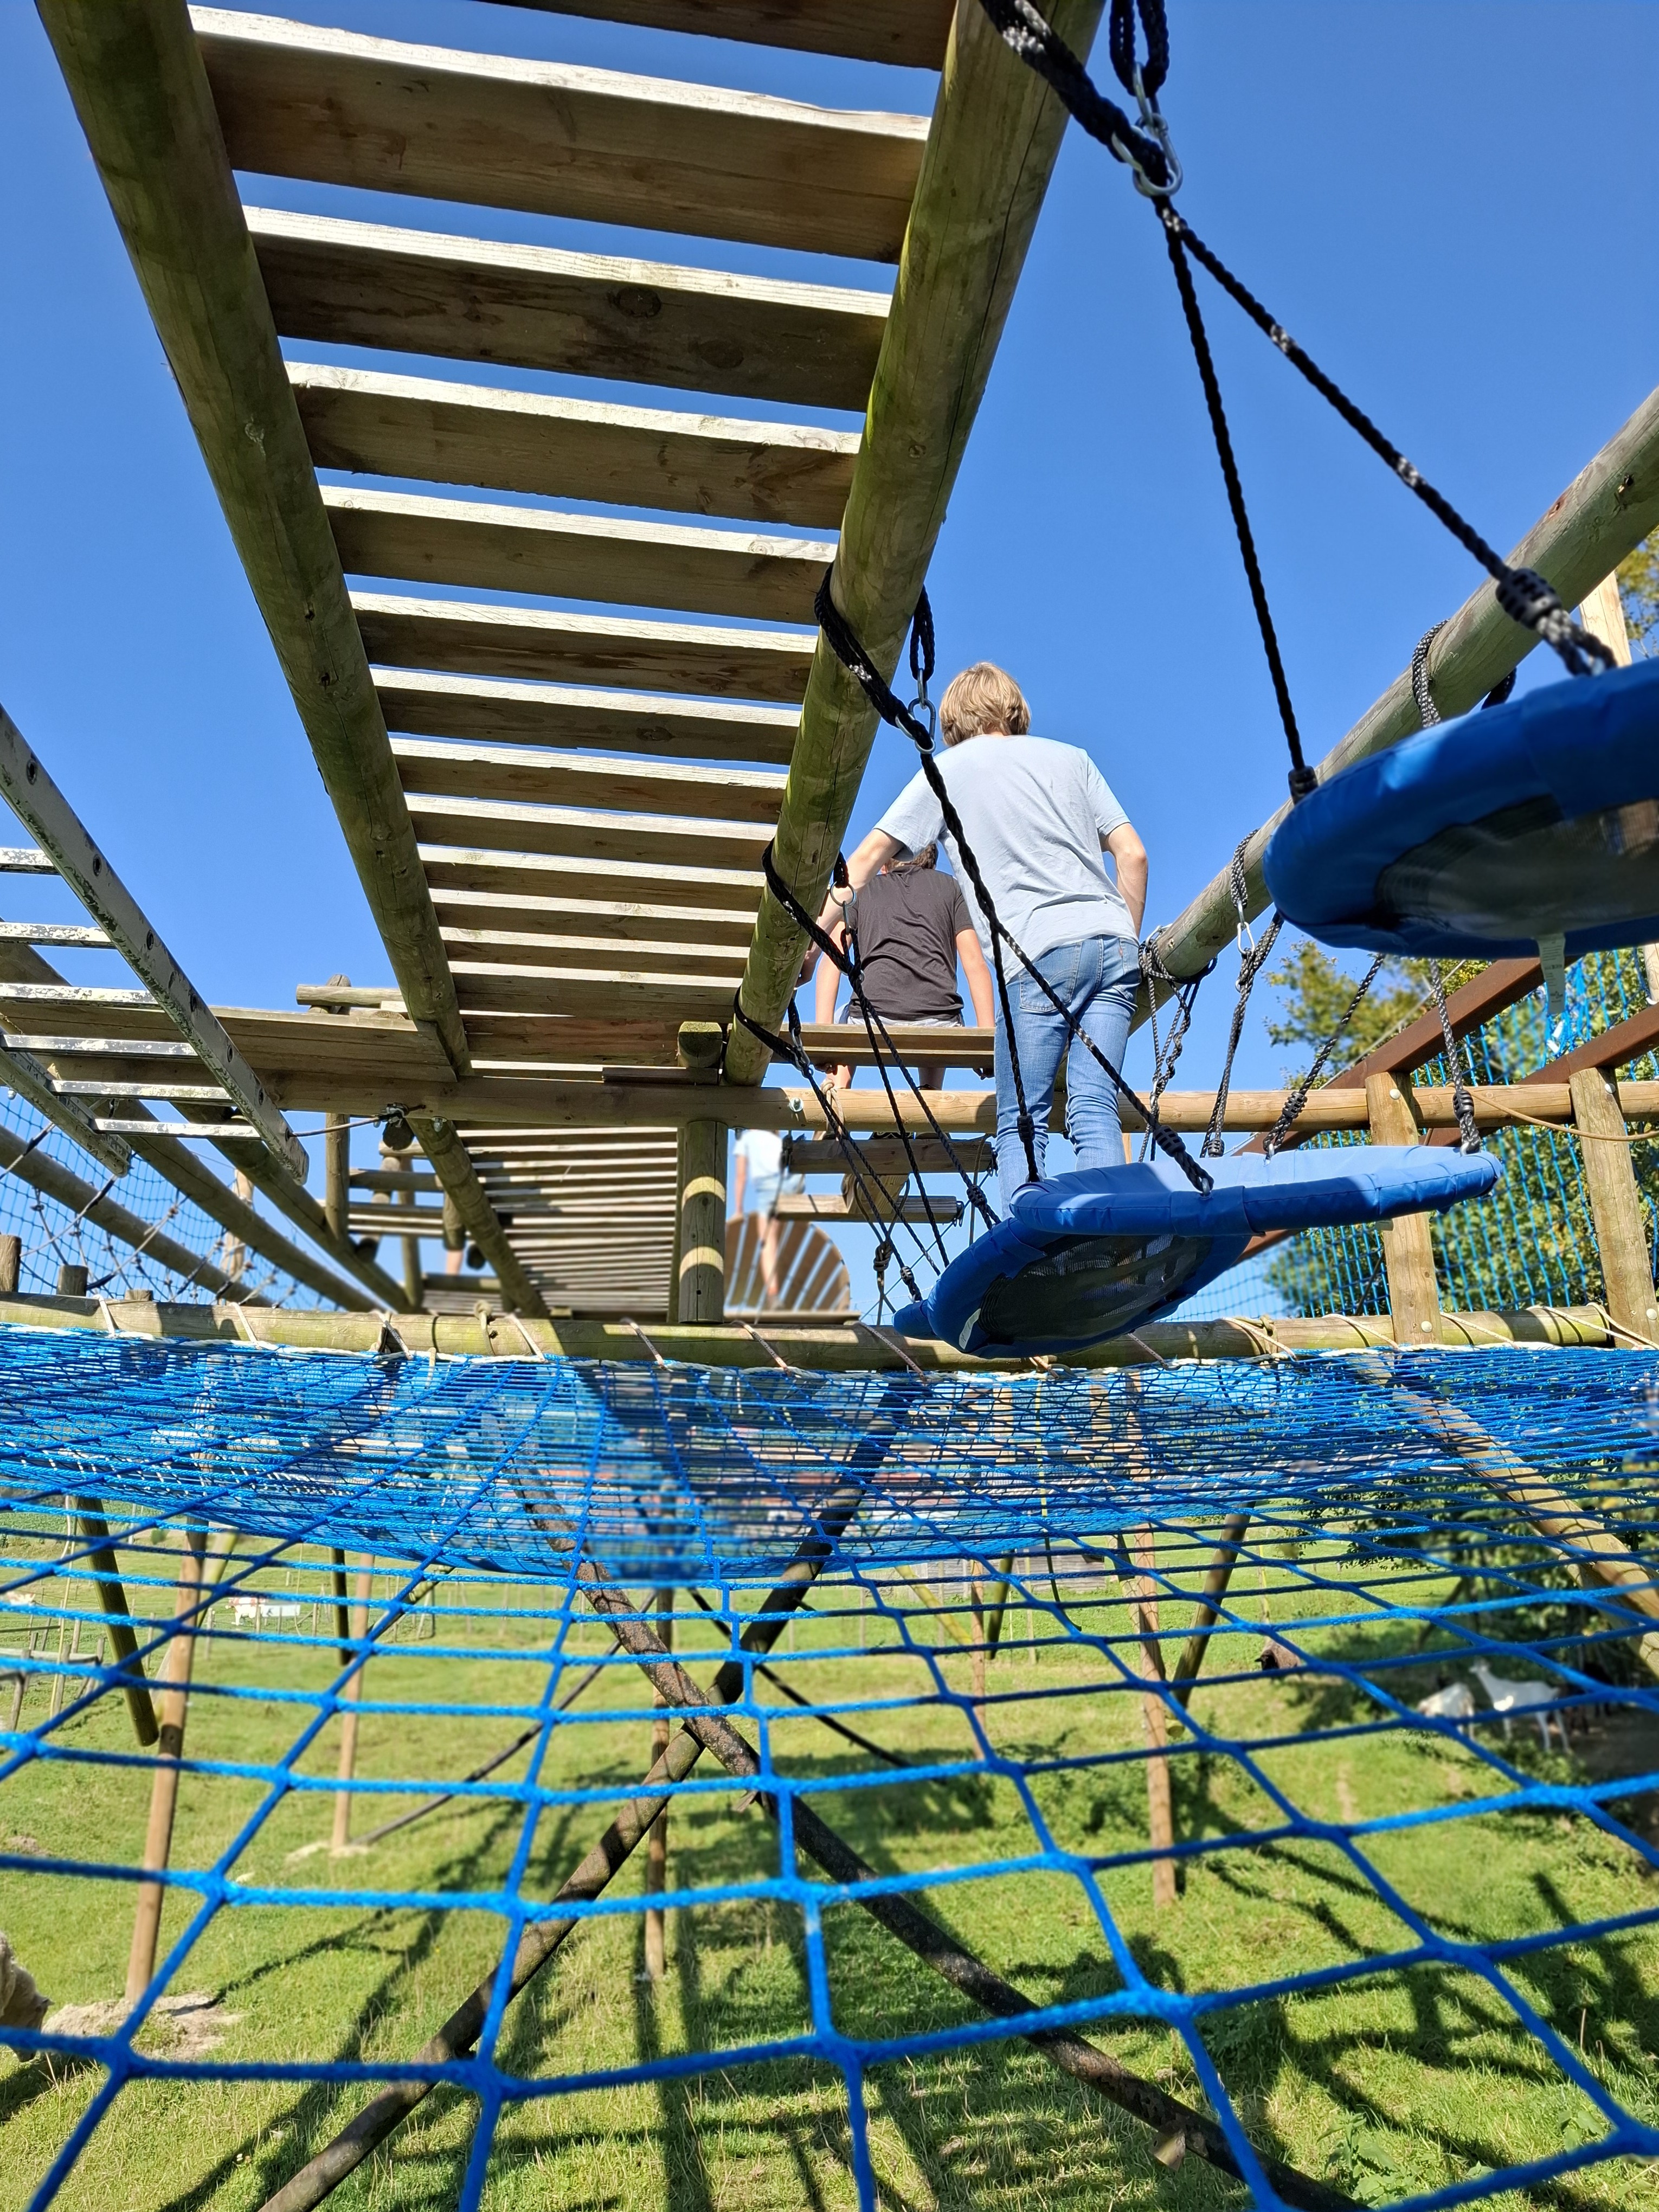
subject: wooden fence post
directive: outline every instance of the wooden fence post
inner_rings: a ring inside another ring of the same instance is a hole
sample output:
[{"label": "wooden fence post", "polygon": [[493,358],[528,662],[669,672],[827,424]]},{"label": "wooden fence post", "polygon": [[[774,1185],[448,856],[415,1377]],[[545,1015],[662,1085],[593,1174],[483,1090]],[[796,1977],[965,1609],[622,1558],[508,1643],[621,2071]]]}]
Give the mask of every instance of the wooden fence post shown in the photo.
[{"label": "wooden fence post", "polygon": [[91,1547],[87,1562],[109,1631],[112,1654],[122,1663],[122,1687],[138,1742],[144,1747],[155,1742],[160,1730],[137,1651],[137,1640],[101,1503],[97,1498],[81,1496],[74,1500],[80,1533]]},{"label": "wooden fence post", "polygon": [[[367,1660],[343,1686],[340,1694],[344,1705],[337,1781],[349,1785],[355,1775],[358,1725],[357,1705],[361,1698]],[[352,1636],[360,1642],[367,1637],[373,1572],[362,1569],[356,1577],[350,1626]],[[332,1854],[343,1853],[349,1844],[352,1793],[347,1786],[339,1788],[335,1799],[331,1849]]]},{"label": "wooden fence post", "polygon": [[[1441,1341],[1440,1310],[1428,1216],[1413,1212],[1380,1224],[1395,1341],[1401,1347]],[[1384,1146],[1411,1146],[1422,1142],[1406,1077],[1384,1074],[1368,1077],[1365,1085],[1371,1143]]]},{"label": "wooden fence post", "polygon": [[[660,1895],[666,1887],[669,1812],[665,1809],[651,1828],[647,1842],[645,1886],[647,1894]],[[665,1973],[665,1914],[660,1907],[647,1907],[644,1917],[644,1951],[646,1972],[653,1983],[662,1980]],[[652,1724],[651,1765],[653,1770],[668,1751],[672,1730],[665,1704],[659,1691],[653,1694],[653,1703],[663,1711]],[[658,1635],[665,1647],[672,1650],[674,1589],[664,1585],[654,1592]]]},{"label": "wooden fence post", "polygon": [[[194,1625],[174,1630],[162,1660],[158,1762],[154,1772],[143,1865],[146,1873],[161,1874],[168,1866],[177,1801],[188,1698],[197,1640]],[[165,1891],[158,1880],[140,1884],[126,1979],[126,2002],[130,2007],[137,2002],[152,1980]],[[183,1623],[197,1611],[203,1586],[206,1529],[190,1528],[179,1577],[175,1622]]]},{"label": "wooden fence post", "polygon": [[325,1178],[325,1212],[331,1232],[343,1242],[349,1239],[350,1124],[347,1116],[331,1113],[325,1117],[324,1151]]},{"label": "wooden fence post", "polygon": [[699,1121],[684,1124],[679,1152],[679,1246],[677,1278],[678,1317],[680,1323],[723,1323],[725,1315],[727,1129],[723,1121]]},{"label": "wooden fence post", "polygon": [[1601,1071],[1584,1068],[1568,1078],[1583,1177],[1603,1273],[1605,1304],[1619,1328],[1647,1342],[1659,1341],[1659,1304],[1656,1298],[1648,1241],[1623,1117],[1613,1086]]}]

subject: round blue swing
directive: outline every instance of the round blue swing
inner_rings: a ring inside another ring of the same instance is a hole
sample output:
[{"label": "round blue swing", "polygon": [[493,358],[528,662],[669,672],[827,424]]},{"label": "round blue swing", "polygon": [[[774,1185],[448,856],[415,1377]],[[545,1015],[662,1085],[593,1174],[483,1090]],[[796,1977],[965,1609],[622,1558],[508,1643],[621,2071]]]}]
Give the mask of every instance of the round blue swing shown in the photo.
[{"label": "round blue swing", "polygon": [[1264,857],[1267,887],[1285,920],[1328,945],[1438,957],[1543,957],[1547,970],[1585,954],[1659,938],[1659,659],[1600,675],[1557,683],[1503,706],[1443,724],[1346,769],[1315,789],[1279,824]]},{"label": "round blue swing", "polygon": [[950,1263],[926,1299],[899,1310],[892,1325],[905,1334],[940,1340],[973,1355],[1011,1356],[1072,1352],[1123,1334],[1193,1294],[1237,1261],[1254,1236],[1267,1231],[1383,1220],[1403,1212],[1443,1209],[1491,1190],[1501,1173],[1492,1157],[1428,1146],[1354,1146],[1280,1154],[1241,1153],[1206,1162],[1215,1187],[1201,1194],[1165,1158],[1060,1176],[1017,1192],[1006,1218]]}]

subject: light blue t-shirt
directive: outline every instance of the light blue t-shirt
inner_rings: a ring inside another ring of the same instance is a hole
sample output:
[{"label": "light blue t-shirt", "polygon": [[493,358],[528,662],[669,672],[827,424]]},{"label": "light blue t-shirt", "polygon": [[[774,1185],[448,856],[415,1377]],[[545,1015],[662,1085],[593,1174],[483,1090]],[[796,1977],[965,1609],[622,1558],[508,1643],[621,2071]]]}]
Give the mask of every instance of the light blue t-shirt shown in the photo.
[{"label": "light blue t-shirt", "polygon": [[[983,736],[967,739],[938,755],[943,779],[1003,926],[1033,959],[1058,945],[1097,936],[1135,937],[1128,910],[1106,868],[1101,841],[1129,819],[1089,755],[1078,747],[1032,737]],[[941,836],[962,888],[988,961],[991,958],[990,933],[952,839],[945,836],[941,809],[922,774],[918,774],[882,818],[878,828],[914,852]]]}]

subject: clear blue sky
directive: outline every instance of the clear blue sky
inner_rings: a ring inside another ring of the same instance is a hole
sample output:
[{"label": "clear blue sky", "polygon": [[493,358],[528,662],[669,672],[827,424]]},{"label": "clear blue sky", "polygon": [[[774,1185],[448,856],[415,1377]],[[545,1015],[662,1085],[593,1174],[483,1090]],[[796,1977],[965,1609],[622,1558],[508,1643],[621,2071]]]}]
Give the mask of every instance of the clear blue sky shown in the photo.
[{"label": "clear blue sky", "polygon": [[[1659,320],[1650,270],[1653,118],[1659,110],[1659,8],[1627,0],[1173,1],[1174,69],[1164,100],[1188,179],[1180,204],[1191,222],[1490,538],[1507,547],[1659,380]],[[205,992],[217,1002],[290,1006],[295,985],[342,969],[368,982],[390,974],[43,34],[27,0],[0,2],[0,695]],[[1170,918],[1284,793],[1282,747],[1161,240],[1124,172],[1074,131],[1069,136],[930,577],[945,671],[982,654],[1017,672],[1041,732],[1090,747],[1152,851],[1151,923]],[[1205,293],[1271,592],[1310,751],[1322,754],[1404,665],[1416,636],[1473,587],[1471,563],[1232,310]],[[684,40],[465,0],[337,0],[277,11],[380,33],[716,81],[850,105],[929,106],[930,80],[712,41]],[[763,252],[399,202],[394,219],[756,268],[779,265]],[[903,741],[883,733],[853,830],[861,833],[912,768]],[[1218,973],[1184,1066],[1194,1083],[1213,1077],[1231,979]],[[1271,1080],[1279,1059],[1255,1030],[1239,1074]],[[14,913],[41,914],[38,888],[0,878]],[[314,205],[302,187],[259,185],[276,205]]]}]

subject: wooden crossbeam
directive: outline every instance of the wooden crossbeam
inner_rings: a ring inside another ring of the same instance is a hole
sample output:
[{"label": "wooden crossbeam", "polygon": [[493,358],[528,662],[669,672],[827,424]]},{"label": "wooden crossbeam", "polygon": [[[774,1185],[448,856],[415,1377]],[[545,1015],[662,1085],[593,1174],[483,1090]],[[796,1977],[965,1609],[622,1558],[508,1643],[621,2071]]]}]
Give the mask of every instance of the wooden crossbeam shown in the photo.
[{"label": "wooden crossbeam", "polygon": [[[414,597],[358,588],[350,596],[364,644],[382,687],[389,667],[520,681],[641,687],[652,692],[692,693],[758,702],[797,703],[805,690],[815,642],[814,633],[716,626]],[[495,731],[453,732],[495,736]]]},{"label": "wooden crossbeam", "polygon": [[596,860],[569,852],[541,852],[426,842],[420,851],[434,887],[552,896],[563,895],[623,902],[637,897],[659,906],[694,908],[717,902],[725,908],[757,906],[763,879],[757,867],[720,867],[668,863],[640,859],[620,865],[611,859]]},{"label": "wooden crossbeam", "polygon": [[786,782],[783,774],[766,769],[708,769],[670,763],[394,736],[392,745],[405,793],[533,804],[556,803],[617,810],[643,807],[685,820],[706,816],[722,822],[749,822],[769,825],[775,820]]},{"label": "wooden crossbeam", "polygon": [[572,1010],[624,1010],[637,1016],[656,1012],[666,1018],[680,1017],[714,1018],[729,1008],[736,981],[736,972],[724,975],[688,973],[659,973],[644,969],[563,967],[451,959],[464,1013],[520,1010],[539,1013],[552,1006]]},{"label": "wooden crossbeam", "polygon": [[506,4],[675,31],[832,54],[918,69],[937,70],[943,63],[955,0],[506,0]]},{"label": "wooden crossbeam", "polygon": [[[453,955],[477,962],[531,965],[574,956],[578,965],[596,969],[601,965],[600,957],[617,943],[612,936],[577,936],[524,931],[507,932],[446,927],[444,939]],[[652,942],[646,947],[633,947],[636,958],[647,957],[665,972],[665,981],[674,974],[699,973],[734,990],[742,971],[742,949],[732,946],[709,947],[690,943]]]},{"label": "wooden crossbeam", "polygon": [[43,0],[40,12],[254,593],[410,1013],[432,1026],[455,1068],[467,1066],[466,1042],[361,642],[325,514],[195,38],[183,8],[112,0],[89,9],[71,0]]},{"label": "wooden crossbeam", "polygon": [[766,827],[728,821],[709,822],[693,817],[516,804],[410,793],[405,802],[423,842],[473,845],[622,863],[610,882],[642,881],[647,868],[684,875],[693,867],[729,869],[756,866],[770,834]]},{"label": "wooden crossbeam", "polygon": [[233,167],[305,178],[331,184],[881,261],[896,261],[927,131],[924,117],[830,110],[743,91],[402,42],[204,8],[191,10]]},{"label": "wooden crossbeam", "polygon": [[649,694],[410,673],[382,669],[375,671],[377,688],[389,729],[414,735],[518,745],[580,746],[626,754],[666,754],[702,759],[788,763],[799,719],[787,708],[708,701],[668,701]]},{"label": "wooden crossbeam", "polygon": [[343,569],[354,574],[785,621],[810,620],[814,594],[836,549],[827,541],[753,535],[743,530],[659,523],[427,495],[325,485],[320,489]]},{"label": "wooden crossbeam", "polygon": [[840,520],[859,444],[858,433],[649,409],[417,377],[290,362],[288,369],[313,459],[319,468],[793,526],[835,528]]},{"label": "wooden crossbeam", "polygon": [[289,337],[462,359],[856,412],[864,408],[888,310],[885,295],[365,223],[249,207],[246,219],[277,329]]},{"label": "wooden crossbeam", "polygon": [[540,930],[562,933],[562,942],[590,939],[609,945],[622,943],[647,944],[658,948],[693,940],[707,952],[744,949],[752,928],[752,914],[739,908],[659,907],[619,901],[538,898],[518,894],[439,889],[433,895],[442,927],[481,931]]}]

